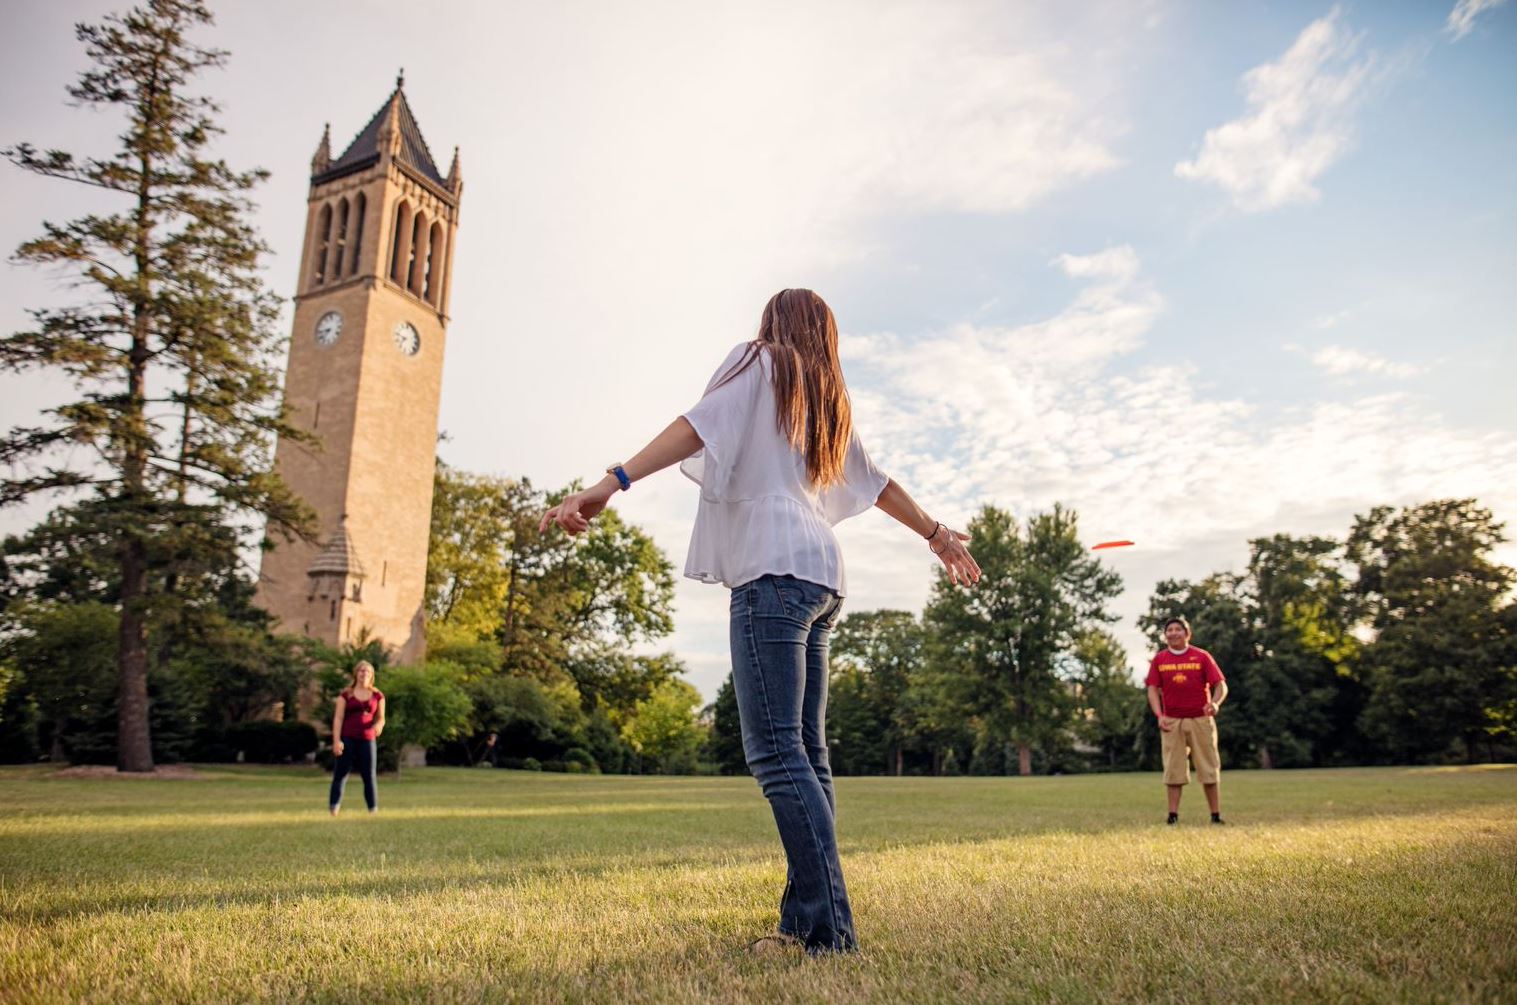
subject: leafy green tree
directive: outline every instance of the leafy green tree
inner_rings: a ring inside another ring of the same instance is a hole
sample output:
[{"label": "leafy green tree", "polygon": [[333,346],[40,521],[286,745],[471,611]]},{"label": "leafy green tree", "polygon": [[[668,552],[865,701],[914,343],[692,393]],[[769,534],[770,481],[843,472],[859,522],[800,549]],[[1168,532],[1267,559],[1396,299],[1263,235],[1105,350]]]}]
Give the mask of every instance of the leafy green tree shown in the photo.
[{"label": "leafy green tree", "polygon": [[827,708],[826,736],[828,741],[831,769],[835,775],[877,775],[886,773],[889,757],[882,735],[893,723],[882,717],[880,706],[873,700],[870,676],[860,665],[847,661],[835,661],[831,667]]},{"label": "leafy green tree", "polygon": [[[624,655],[631,644],[665,637],[672,631],[673,573],[670,563],[647,533],[624,523],[613,509],[602,513],[586,534],[573,537],[559,533],[539,534],[536,527],[543,512],[563,494],[544,495],[525,481],[471,475],[440,465],[435,485],[427,603],[434,631],[439,626],[449,640],[494,638],[500,645],[502,669],[549,678],[571,672],[592,704],[603,689],[615,689],[629,669]],[[633,675],[659,672],[655,665],[636,666]]]},{"label": "leafy green tree", "polygon": [[1329,538],[1279,535],[1252,540],[1248,576],[1254,630],[1261,649],[1250,680],[1250,708],[1261,767],[1325,764],[1355,746],[1352,734],[1358,710],[1358,687],[1352,672],[1360,644],[1353,634],[1351,602],[1342,565],[1342,543]]},{"label": "leafy green tree", "polygon": [[34,327],[0,339],[0,366],[14,372],[48,370],[69,378],[80,396],[45,413],[41,425],[12,429],[0,443],[0,459],[18,473],[0,490],[0,503],[16,502],[42,490],[90,489],[101,505],[89,511],[115,546],[121,624],[118,639],[118,767],[126,772],[152,770],[147,624],[158,599],[152,576],[159,555],[189,546],[204,527],[237,524],[246,533],[263,517],[279,533],[311,534],[312,514],[270,470],[269,447],[275,434],[300,439],[279,408],[278,301],[263,285],[259,265],[266,248],[247,218],[252,208],[246,194],[266,176],[262,171],[238,172],[206,154],[218,131],[215,103],[188,90],[194,76],[224,63],[226,53],[195,45],[189,34],[213,19],[199,0],[150,0],[146,5],[76,30],[92,64],[68,91],[77,104],[122,112],[127,122],[117,151],[109,157],[76,159],[71,153],[19,144],[4,153],[23,170],[84,186],[118,200],[118,209],[61,224],[45,223],[42,235],[19,246],[17,260],[67,272],[80,296],[67,306],[33,311]]},{"label": "leafy green tree", "polygon": [[[915,616],[905,611],[883,610],[852,613],[839,624],[832,642],[834,692],[829,701],[829,719],[836,717],[839,744],[851,773],[876,773],[903,774],[907,747],[910,739],[903,707],[913,675],[920,673],[925,662],[926,632]],[[860,708],[857,715],[848,713],[856,693]],[[829,723],[829,740],[834,739],[834,727]],[[841,703],[834,711],[833,698]]]},{"label": "leafy green tree", "polygon": [[648,656],[634,655],[606,644],[584,652],[569,662],[565,668],[587,707],[604,707],[615,722],[629,715],[639,702],[646,700],[663,684],[684,672],[685,666],[677,657],[667,653]]},{"label": "leafy green tree", "polygon": [[1448,499],[1405,508],[1379,507],[1356,519],[1348,540],[1348,556],[1357,573],[1353,588],[1374,639],[1362,656],[1369,695],[1361,719],[1362,730],[1394,760],[1419,762],[1446,756],[1455,744],[1473,762],[1483,744],[1506,727],[1504,715],[1517,694],[1511,593],[1515,571],[1493,560],[1493,551],[1507,539],[1491,512],[1470,499]]},{"label": "leafy green tree", "polygon": [[[473,729],[500,732],[500,749],[506,757],[557,760],[573,748],[587,749],[604,771],[631,769],[639,759],[622,732],[638,707],[684,668],[672,655],[633,655],[633,645],[660,638],[672,631],[673,573],[669,562],[645,532],[624,523],[615,512],[603,512],[586,535],[538,534],[538,520],[555,499],[522,480],[468,474],[439,463],[435,485],[428,572],[429,652],[463,665],[475,706]],[[572,710],[560,707],[568,694],[578,703]]]},{"label": "leafy green tree", "polygon": [[502,756],[518,758],[533,757],[543,760],[555,758],[567,749],[585,744],[587,719],[577,691],[571,681],[563,680],[551,685],[524,675],[494,674],[467,679],[464,686],[472,701],[472,727],[476,734],[499,733],[498,745]]},{"label": "leafy green tree", "polygon": [[407,745],[429,747],[454,737],[466,728],[471,710],[470,698],[457,681],[458,670],[446,664],[430,663],[422,667],[393,666],[386,669],[381,689],[385,696],[385,727],[380,739],[382,761],[399,766],[399,752]]},{"label": "leafy green tree", "polygon": [[529,481],[476,475],[454,469],[439,460],[436,467],[428,560],[426,602],[430,634],[442,630],[448,638],[487,638],[499,635],[508,612],[522,607],[515,588],[541,572],[540,555],[528,544],[538,537],[536,523],[546,505],[543,495],[533,489]]},{"label": "leafy green tree", "polygon": [[900,726],[907,739],[906,748],[925,756],[925,770],[934,776],[963,774],[969,767],[969,757],[982,730],[982,720],[974,711],[973,681],[961,674],[955,665],[944,666],[933,659],[934,651],[941,652],[943,647],[929,636],[926,654],[928,658],[921,671],[913,674],[899,707]]},{"label": "leafy green tree", "polygon": [[709,715],[712,725],[708,741],[708,756],[722,774],[735,775],[748,773],[741,733],[740,715],[732,675],[730,671],[719,689],[715,700],[709,708]]},{"label": "leafy green tree", "polygon": [[689,773],[694,771],[706,734],[697,718],[696,711],[701,705],[700,695],[696,688],[682,679],[675,678],[662,682],[648,698],[638,703],[631,718],[622,728],[624,738],[643,760],[644,767],[664,774]]},{"label": "leafy green tree", "polygon": [[1091,629],[1077,639],[1072,655],[1078,689],[1079,710],[1075,730],[1080,739],[1095,750],[1098,765],[1110,770],[1136,767],[1139,732],[1148,725],[1148,711],[1144,689],[1130,678],[1125,650],[1110,633],[1099,629]]},{"label": "leafy green tree", "polygon": [[1076,700],[1069,679],[1068,655],[1087,631],[1113,619],[1105,605],[1121,591],[1120,576],[1100,564],[1078,540],[1076,514],[1060,506],[1029,518],[1024,531],[1010,513],[987,505],[969,525],[983,577],[973,590],[954,589],[940,573],[924,616],[933,639],[933,659],[961,682],[961,698],[968,713],[975,717],[981,764],[1010,774],[1013,758],[1020,774],[1031,774],[1034,750],[1051,755],[1068,744]]},{"label": "leafy green tree", "polygon": [[4,654],[35,701],[41,720],[51,733],[50,759],[56,764],[70,761],[69,738],[79,729],[98,730],[100,722],[114,711],[116,640],[120,617],[112,607],[96,602],[74,604],[34,604],[12,611],[13,631],[4,644]]}]

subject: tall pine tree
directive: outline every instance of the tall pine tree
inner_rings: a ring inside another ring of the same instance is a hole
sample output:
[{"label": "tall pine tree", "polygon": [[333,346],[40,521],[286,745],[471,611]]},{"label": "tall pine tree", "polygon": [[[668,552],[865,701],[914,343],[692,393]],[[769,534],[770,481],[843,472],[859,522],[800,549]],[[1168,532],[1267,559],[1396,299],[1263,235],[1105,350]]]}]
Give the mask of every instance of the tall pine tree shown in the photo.
[{"label": "tall pine tree", "polygon": [[275,435],[300,438],[279,407],[278,299],[264,287],[258,266],[267,248],[251,223],[248,192],[267,176],[262,170],[239,172],[211,156],[219,108],[189,88],[196,75],[224,64],[227,53],[197,45],[189,34],[212,23],[211,12],[199,0],[151,0],[125,14],[75,28],[91,62],[68,93],[80,105],[119,112],[127,121],[114,154],[100,159],[20,144],[4,152],[9,161],[30,172],[112,194],[119,208],[58,224],[44,222],[42,235],[20,246],[17,260],[64,270],[80,295],[66,306],[34,310],[32,328],[0,339],[0,365],[13,372],[48,369],[68,377],[78,397],[45,413],[43,424],[11,430],[0,444],[0,460],[20,473],[0,489],[0,504],[16,502],[42,490],[88,489],[100,504],[89,509],[116,543],[121,614],[118,647],[118,769],[152,771],[147,682],[149,613],[174,589],[174,576],[154,576],[222,526],[248,533],[260,517],[285,533],[311,534],[312,514],[271,471],[270,448]]}]

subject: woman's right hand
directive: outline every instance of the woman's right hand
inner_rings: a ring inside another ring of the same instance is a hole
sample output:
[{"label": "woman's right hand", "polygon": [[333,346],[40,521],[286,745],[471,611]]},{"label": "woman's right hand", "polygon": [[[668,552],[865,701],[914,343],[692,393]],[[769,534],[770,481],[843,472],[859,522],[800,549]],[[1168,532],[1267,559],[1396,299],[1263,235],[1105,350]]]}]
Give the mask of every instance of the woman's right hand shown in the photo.
[{"label": "woman's right hand", "polygon": [[545,533],[551,524],[556,524],[572,535],[587,531],[590,521],[604,509],[610,498],[619,486],[615,479],[610,481],[609,477],[584,490],[569,494],[557,505],[549,509],[540,521],[539,533]]},{"label": "woman's right hand", "polygon": [[951,582],[957,585],[968,586],[978,582],[982,571],[964,544],[971,538],[969,534],[951,529],[940,524],[937,531],[928,540],[928,546],[944,565]]},{"label": "woman's right hand", "polygon": [[344,750],[344,742],[340,739],[335,739],[333,742],[333,750],[334,756],[341,757]]}]

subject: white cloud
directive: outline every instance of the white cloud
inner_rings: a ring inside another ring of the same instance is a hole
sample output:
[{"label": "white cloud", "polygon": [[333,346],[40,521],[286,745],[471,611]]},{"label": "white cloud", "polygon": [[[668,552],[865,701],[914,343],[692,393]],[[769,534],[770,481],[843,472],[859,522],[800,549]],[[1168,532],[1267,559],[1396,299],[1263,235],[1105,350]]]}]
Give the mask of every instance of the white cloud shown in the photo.
[{"label": "white cloud", "polygon": [[1471,31],[1477,18],[1482,12],[1501,6],[1507,0],[1459,0],[1450,12],[1445,25],[1445,31],[1451,35],[1454,41],[1458,41]]},{"label": "white cloud", "polygon": [[1193,160],[1177,163],[1175,172],[1178,177],[1217,185],[1228,193],[1235,207],[1249,213],[1317,199],[1316,181],[1348,148],[1351,136],[1351,114],[1369,78],[1371,59],[1355,59],[1356,39],[1346,31],[1336,10],[1306,27],[1283,57],[1250,70],[1242,78],[1248,113],[1207,132],[1200,152]]},{"label": "white cloud", "polygon": [[[1343,535],[1353,515],[1379,503],[1402,504],[1449,496],[1474,496],[1506,518],[1517,513],[1517,435],[1454,429],[1416,396],[1397,394],[1326,400],[1266,422],[1251,402],[1208,394],[1187,366],[1114,366],[1140,345],[1161,317],[1162,297],[1144,280],[1132,248],[1056,259],[1068,276],[1087,281],[1055,317],[1009,330],[959,325],[913,338],[881,333],[845,338],[843,349],[860,428],[878,461],[938,518],[962,525],[982,503],[992,502],[1022,515],[1062,502],[1077,509],[1087,538],[1124,537],[1139,545],[1109,560],[1126,578],[1127,591],[1113,607],[1123,617],[1117,631],[1135,660],[1142,641],[1132,625],[1159,577],[1197,577],[1242,563],[1248,538],[1277,531]],[[881,517],[871,516],[839,529],[849,555],[853,610],[886,605],[918,610],[927,595],[929,559],[915,541]],[[1398,365],[1357,353],[1357,367],[1398,376]]]},{"label": "white cloud", "polygon": [[1423,370],[1419,367],[1411,364],[1394,362],[1378,355],[1337,345],[1329,345],[1313,353],[1312,362],[1332,375],[1342,375],[1365,373],[1400,378],[1415,376]]}]

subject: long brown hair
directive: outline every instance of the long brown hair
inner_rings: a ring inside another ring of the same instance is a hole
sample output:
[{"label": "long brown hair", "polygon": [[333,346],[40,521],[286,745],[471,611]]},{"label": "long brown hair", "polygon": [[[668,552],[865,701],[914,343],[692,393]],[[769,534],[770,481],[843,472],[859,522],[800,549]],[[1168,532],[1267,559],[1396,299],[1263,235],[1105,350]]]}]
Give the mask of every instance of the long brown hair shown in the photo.
[{"label": "long brown hair", "polygon": [[756,360],[761,347],[769,348],[778,428],[794,448],[804,453],[808,477],[815,484],[823,487],[843,480],[844,464],[851,433],[851,406],[839,361],[837,324],[833,313],[819,295],[808,289],[785,289],[774,295],[763,310],[758,335],[740,362],[720,383],[730,380]]}]

